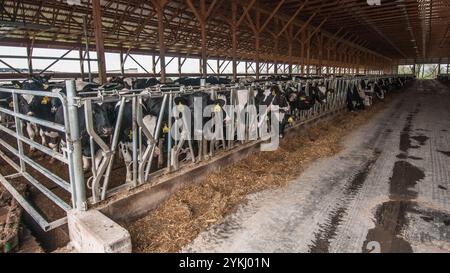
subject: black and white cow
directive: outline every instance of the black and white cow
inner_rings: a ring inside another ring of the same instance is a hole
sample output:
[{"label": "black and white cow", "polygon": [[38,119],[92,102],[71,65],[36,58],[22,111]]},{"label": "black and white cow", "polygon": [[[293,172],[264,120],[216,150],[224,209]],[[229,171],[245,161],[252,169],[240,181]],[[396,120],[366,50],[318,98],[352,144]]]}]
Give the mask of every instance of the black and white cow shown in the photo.
[{"label": "black and white cow", "polygon": [[[51,111],[51,99],[46,96],[40,96],[29,94],[24,94],[19,96],[19,112],[25,115],[32,116],[39,119],[52,122],[54,117]],[[17,87],[25,90],[36,91],[50,92],[49,87],[49,82],[50,76],[45,76],[43,77],[34,77],[19,84],[16,83]],[[45,135],[46,128],[43,126],[37,125],[30,122],[24,122],[28,136],[31,140],[35,141],[36,136],[40,134],[41,140],[41,145],[47,146]],[[32,153],[35,149],[30,146],[30,150]]]},{"label": "black and white cow", "polygon": [[[113,133],[113,129],[111,121],[107,111],[104,105],[93,103],[92,106],[92,115],[94,131],[103,139],[109,139]],[[78,118],[80,134],[81,138],[83,161],[83,170],[85,171],[89,170],[90,166],[89,158],[93,156],[98,157],[99,155],[97,152],[99,148],[98,145],[94,145],[94,154],[92,154],[90,146],[90,135],[88,134],[86,122],[84,105],[79,108],[78,113]],[[56,111],[55,116],[54,122],[58,124],[65,125],[64,115],[64,111],[63,106],[59,106]],[[65,138],[65,134],[61,132],[58,132],[59,136],[59,145],[63,150],[67,142]],[[96,162],[100,162],[97,159]]]},{"label": "black and white cow", "polygon": [[[257,110],[260,124],[266,120],[271,122],[271,112],[275,109],[273,108],[278,108],[279,114],[274,116],[279,124],[279,137],[283,139],[286,126],[290,118],[290,105],[286,97],[281,91],[278,85],[273,85],[270,87],[261,89],[259,87],[255,96],[255,103]],[[260,112],[259,106],[266,106],[268,110],[263,113]]]},{"label": "black and white cow", "polygon": [[[126,101],[124,106],[121,125],[119,129],[119,148],[126,167],[126,182],[132,182],[132,157],[133,135],[133,114],[131,101]],[[152,99],[144,100],[141,106],[142,107],[143,123],[147,130],[155,137],[158,118],[162,105],[162,98]],[[144,134],[142,138],[143,144],[142,151],[150,144]],[[120,102],[115,105],[115,122],[117,122],[117,118],[119,114]],[[154,157],[159,157],[161,153],[158,147],[155,147]],[[161,136],[164,136],[165,131]],[[167,118],[167,115],[163,116]],[[165,126],[167,126],[167,120]]]},{"label": "black and white cow", "polygon": [[356,110],[364,110],[365,108],[364,100],[363,99],[360,95],[357,85],[353,83],[349,83],[347,87],[347,99],[346,97],[347,103],[347,107],[350,112],[352,112]]}]

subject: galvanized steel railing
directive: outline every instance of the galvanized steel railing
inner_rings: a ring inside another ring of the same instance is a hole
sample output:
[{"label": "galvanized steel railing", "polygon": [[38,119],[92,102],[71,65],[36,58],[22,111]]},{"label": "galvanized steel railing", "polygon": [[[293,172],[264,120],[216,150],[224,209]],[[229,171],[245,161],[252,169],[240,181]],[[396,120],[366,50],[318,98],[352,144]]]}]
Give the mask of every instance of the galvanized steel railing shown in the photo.
[{"label": "galvanized steel railing", "polygon": [[[0,182],[14,197],[20,204],[39,224],[46,231],[66,223],[66,217],[49,223],[28,201],[15,190],[10,181],[15,178],[23,177],[53,202],[66,212],[71,209],[86,210],[89,204],[97,203],[123,187],[134,187],[150,182],[157,175],[163,175],[177,170],[185,165],[196,163],[215,156],[217,149],[230,150],[239,145],[253,140],[247,139],[243,141],[232,140],[219,143],[211,140],[209,150],[206,142],[201,142],[196,155],[190,142],[187,148],[192,154],[189,162],[179,163],[179,156],[184,144],[169,137],[165,157],[166,165],[164,159],[158,158],[158,170],[151,172],[156,147],[161,146],[160,135],[163,117],[166,107],[171,114],[174,99],[178,96],[200,91],[210,93],[213,98],[219,93],[230,92],[228,105],[239,106],[237,91],[244,91],[248,93],[247,104],[254,104],[254,94],[257,87],[266,83],[256,83],[244,85],[188,87],[156,87],[143,90],[121,91],[99,91],[80,94],[76,93],[74,81],[66,81],[67,96],[61,93],[0,88],[0,92],[11,93],[13,100],[13,110],[0,107],[0,112],[14,119],[14,125],[0,124],[0,131],[16,139],[17,149],[4,139],[0,139],[0,155],[17,173],[8,175],[0,174]],[[118,148],[120,130],[123,119],[124,108],[127,101],[132,103],[132,181],[117,188],[110,188],[111,175]],[[334,91],[323,104],[317,103],[309,110],[296,112],[297,125],[346,107],[346,93],[348,86],[356,84],[353,78],[342,77],[325,79],[326,85]],[[65,126],[26,115],[19,112],[19,98],[22,95],[44,96],[59,99],[63,105]],[[92,103],[111,103],[120,102],[117,119],[112,137],[108,144],[95,133],[92,115]],[[24,135],[22,129],[25,122],[37,124],[66,134],[66,145],[64,153],[57,152],[31,140]],[[96,163],[93,156],[92,161],[91,177],[85,182],[83,168],[81,140],[78,115],[81,106],[84,106],[87,130],[90,137],[91,154],[94,155],[94,145],[99,145],[101,153],[101,161]],[[54,158],[67,165],[69,177],[67,181],[53,173],[49,169],[33,160],[24,152],[23,144],[27,144],[41,152]],[[155,134],[149,131],[143,123],[142,100],[157,98],[163,99],[162,108],[158,117]],[[71,205],[65,202],[30,174],[28,167],[33,168],[71,195]],[[278,84],[301,88],[319,80],[305,80],[301,79]],[[4,151],[8,151],[19,160],[18,164]],[[87,183],[92,192],[91,197],[87,198]],[[144,136],[148,139],[148,145],[143,145],[142,140]],[[168,128],[172,127],[172,118],[168,118]],[[250,125],[248,119],[245,124],[246,128]]]}]

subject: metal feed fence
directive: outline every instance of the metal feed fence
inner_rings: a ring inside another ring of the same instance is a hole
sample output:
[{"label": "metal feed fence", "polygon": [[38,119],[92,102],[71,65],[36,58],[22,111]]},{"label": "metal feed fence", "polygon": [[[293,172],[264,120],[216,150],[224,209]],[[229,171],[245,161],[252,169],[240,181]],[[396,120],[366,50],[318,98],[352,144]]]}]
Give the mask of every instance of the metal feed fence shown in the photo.
[{"label": "metal feed fence", "polygon": [[[182,126],[188,126],[184,116],[178,117],[169,116],[175,106],[174,101],[178,97],[200,92],[208,94],[213,100],[224,94],[226,99],[226,104],[242,110],[244,105],[254,105],[256,90],[272,83],[261,82],[242,85],[187,87],[183,86],[171,87],[160,86],[142,90],[120,91],[116,90],[110,91],[99,90],[94,92],[76,93],[75,81],[66,81],[66,94],[59,92],[55,93],[49,92],[0,88],[0,92],[10,93],[12,97],[12,109],[0,107],[0,113],[6,117],[0,125],[0,133],[8,135],[15,139],[15,145],[2,138],[0,142],[0,157],[15,170],[14,174],[0,174],[0,182],[44,230],[50,230],[66,223],[65,217],[49,223],[29,201],[18,193],[12,184],[12,180],[20,177],[24,178],[65,212],[72,209],[85,210],[91,205],[103,200],[124,188],[132,188],[147,183],[151,183],[158,176],[177,171],[184,166],[200,163],[213,157],[220,151],[231,151],[236,147],[256,140],[250,138],[249,128],[254,125],[248,115],[244,116],[245,139],[209,140],[174,139],[166,135],[164,139],[160,132],[172,128],[174,121]],[[290,86],[299,90],[303,88],[308,93],[310,87],[322,82],[335,92],[328,95],[324,103],[317,103],[309,110],[293,112],[297,121],[289,126],[296,126],[325,115],[341,110],[346,107],[346,93],[348,87],[358,83],[354,78],[340,78],[306,79],[295,79],[291,81],[276,83],[282,87]],[[62,103],[64,117],[64,125],[43,120],[20,112],[18,96],[29,95],[55,98]],[[120,131],[124,122],[125,106],[131,104],[132,121],[129,144],[131,155],[130,165],[131,175],[129,181],[111,186],[112,176],[115,166],[123,167],[123,163],[117,161],[120,143]],[[28,138],[22,129],[27,122],[65,134],[65,141],[61,151],[56,151]],[[111,136],[107,141],[96,132],[93,115],[93,104],[115,104],[117,116]],[[68,179],[64,179],[30,157],[23,148],[25,144],[61,162],[68,173]],[[80,111],[84,111],[84,120],[89,141],[91,167],[86,179],[83,167],[82,137],[80,133]],[[144,122],[143,103],[149,100],[161,100],[161,106],[156,121],[154,130],[150,130]],[[70,195],[71,202],[67,203],[35,177],[30,169],[35,170]],[[234,122],[241,122],[242,116],[233,114],[232,118]],[[159,153],[155,162],[155,156],[157,149]],[[13,125],[7,122],[13,120]]]}]

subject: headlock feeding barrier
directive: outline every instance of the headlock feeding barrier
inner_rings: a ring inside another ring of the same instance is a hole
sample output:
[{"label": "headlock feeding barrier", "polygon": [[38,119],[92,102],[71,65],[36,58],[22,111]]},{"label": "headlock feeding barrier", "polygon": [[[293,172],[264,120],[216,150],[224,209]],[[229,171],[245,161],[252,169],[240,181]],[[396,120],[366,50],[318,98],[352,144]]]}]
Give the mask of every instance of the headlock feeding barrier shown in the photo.
[{"label": "headlock feeding barrier", "polygon": [[[0,182],[40,226],[45,231],[51,230],[66,223],[66,217],[49,222],[32,203],[15,189],[14,180],[23,178],[65,212],[74,209],[82,211],[118,192],[152,182],[155,177],[175,172],[181,168],[211,159],[220,151],[232,151],[235,147],[254,141],[263,140],[269,142],[283,134],[284,127],[290,127],[349,107],[353,102],[349,101],[349,93],[355,87],[365,95],[364,104],[369,106],[377,95],[374,90],[376,83],[389,85],[396,81],[403,84],[410,78],[394,76],[299,78],[281,82],[256,82],[225,85],[192,87],[188,86],[167,86],[161,85],[141,90],[105,90],[101,88],[90,92],[77,92],[75,80],[65,81],[65,88],[49,91],[26,90],[0,87],[4,100],[0,107],[1,118],[0,131],[0,156],[4,161],[0,167]],[[28,113],[21,104],[25,101],[30,102],[35,97],[43,105],[51,104],[53,118],[44,118]],[[37,152],[61,163],[50,164],[34,159]],[[115,170],[125,168],[127,173],[123,181],[117,181]],[[320,91],[321,98],[311,99],[315,91]],[[35,141],[34,133],[41,138],[41,142]],[[299,107],[292,107],[294,101],[298,102]],[[60,189],[68,196],[62,197]]]}]

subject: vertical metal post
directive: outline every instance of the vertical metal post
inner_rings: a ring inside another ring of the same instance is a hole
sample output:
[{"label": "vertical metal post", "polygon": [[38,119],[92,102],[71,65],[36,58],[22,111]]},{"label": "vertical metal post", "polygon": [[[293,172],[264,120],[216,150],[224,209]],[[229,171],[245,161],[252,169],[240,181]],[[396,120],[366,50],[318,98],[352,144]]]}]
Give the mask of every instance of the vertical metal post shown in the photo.
[{"label": "vertical metal post", "polygon": [[138,176],[138,136],[137,115],[137,98],[135,95],[132,99],[132,147],[133,173],[133,185],[136,186],[138,185],[138,180],[137,182]]},{"label": "vertical metal post", "polygon": [[70,124],[66,124],[66,130],[68,154],[68,160],[71,167],[69,168],[71,180],[70,182],[72,186],[72,198],[76,209],[81,210],[87,210],[86,196],[86,192],[83,169],[82,156],[82,148],[79,124],[78,108],[75,99],[76,95],[75,80],[66,80],[68,120]]},{"label": "vertical metal post", "polygon": [[[20,163],[20,168],[22,173],[26,171],[25,163],[23,160],[24,154],[22,141],[20,139],[23,135],[23,131],[22,120],[16,116],[14,116],[16,129],[17,141],[17,145],[19,153]],[[19,113],[19,107],[18,94],[13,93],[15,94],[12,94],[13,98],[13,102],[14,110],[15,113]]]},{"label": "vertical metal post", "polygon": [[[171,157],[172,141],[172,137],[170,133],[171,132],[167,133],[167,141],[168,145],[167,150],[167,172],[170,172],[171,170]],[[168,127],[169,129],[172,128],[172,119],[171,117],[172,113],[173,99],[173,95],[171,92],[169,96],[168,107]]]}]

